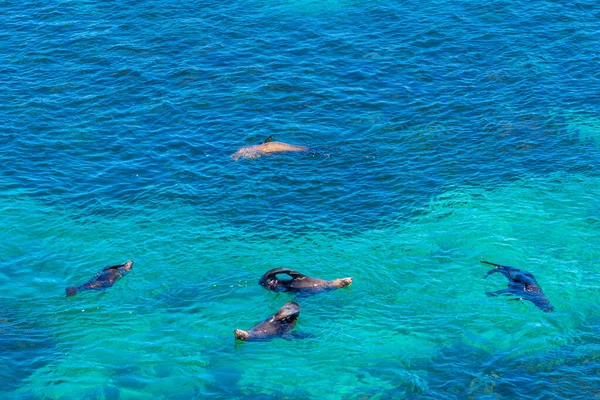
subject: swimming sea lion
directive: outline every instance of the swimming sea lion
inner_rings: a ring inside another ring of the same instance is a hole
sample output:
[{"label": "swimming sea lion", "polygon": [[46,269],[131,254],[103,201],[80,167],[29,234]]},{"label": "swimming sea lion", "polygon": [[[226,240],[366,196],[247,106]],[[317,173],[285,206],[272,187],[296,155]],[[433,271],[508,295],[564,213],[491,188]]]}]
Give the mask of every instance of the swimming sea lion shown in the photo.
[{"label": "swimming sea lion", "polygon": [[78,287],[66,287],[66,295],[70,296],[74,295],[78,292],[88,290],[98,290],[110,287],[119,279],[131,271],[133,263],[132,261],[127,261],[126,263],[119,265],[112,266],[104,268],[101,272],[97,273],[90,281]]},{"label": "swimming sea lion", "polygon": [[508,295],[512,294],[517,296],[521,299],[529,300],[545,312],[552,312],[554,309],[544,294],[541,288],[532,274],[526,271],[518,269],[513,267],[501,265],[486,261],[480,262],[494,266],[495,268],[489,271],[484,278],[494,273],[499,272],[506,276],[509,281],[507,289],[503,289],[495,292],[485,292],[489,296]]},{"label": "swimming sea lion", "polygon": [[[273,291],[282,292],[290,291],[305,294],[312,294],[326,291],[333,290],[351,285],[353,281],[352,277],[337,279],[330,281],[309,277],[302,274],[297,271],[285,268],[276,268],[267,272],[260,278],[259,283],[262,286]],[[284,274],[289,275],[292,279],[281,280],[277,278],[277,274]]]},{"label": "swimming sea lion", "polygon": [[310,147],[290,145],[286,143],[273,141],[273,135],[267,138],[261,144],[252,146],[244,147],[240,149],[231,155],[231,158],[237,161],[240,157],[244,157],[252,159],[258,158],[262,156],[274,153],[306,151],[310,150]]},{"label": "swimming sea lion", "polygon": [[248,330],[235,329],[235,338],[244,341],[254,341],[269,340],[275,337],[279,337],[288,338],[294,335],[289,332],[294,328],[301,309],[297,303],[293,302],[288,302],[276,313],[272,316]]}]

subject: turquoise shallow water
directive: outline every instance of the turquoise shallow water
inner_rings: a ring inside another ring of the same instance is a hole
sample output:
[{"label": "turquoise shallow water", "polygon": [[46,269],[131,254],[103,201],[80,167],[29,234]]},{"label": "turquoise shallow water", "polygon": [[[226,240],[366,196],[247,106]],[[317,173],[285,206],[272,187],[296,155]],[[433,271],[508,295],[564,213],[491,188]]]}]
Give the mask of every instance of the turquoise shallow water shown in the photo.
[{"label": "turquoise shallow water", "polygon": [[[600,112],[597,99],[600,7],[595,2],[407,2],[297,1],[243,1],[227,5],[202,0],[184,3],[59,1],[46,4],[7,1],[0,3],[0,393],[2,399],[91,399],[198,398],[307,399],[590,398],[600,395],[600,346],[598,328],[600,222],[599,211]],[[249,328],[294,298],[289,294],[268,292],[256,283],[264,271],[285,266],[319,278],[354,277],[352,287],[298,300],[302,309],[296,329],[311,338],[236,344],[232,330]],[[530,302],[488,297],[484,293],[507,287],[501,275],[486,278],[482,258],[532,271],[556,310],[545,314]],[[108,290],[65,298],[64,287],[84,283],[105,266],[134,260],[133,271]],[[229,156],[240,147],[259,143],[271,134],[280,141],[313,147],[319,151],[233,161]]]}]

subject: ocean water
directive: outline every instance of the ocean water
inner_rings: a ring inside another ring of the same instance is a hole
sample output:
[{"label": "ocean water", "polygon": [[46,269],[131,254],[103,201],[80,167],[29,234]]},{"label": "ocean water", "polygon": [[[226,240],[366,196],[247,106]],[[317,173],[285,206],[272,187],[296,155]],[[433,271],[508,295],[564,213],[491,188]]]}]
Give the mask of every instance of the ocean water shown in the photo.
[{"label": "ocean water", "polygon": [[[600,396],[600,317],[596,309],[600,298],[600,101],[600,5],[595,1],[471,1],[243,0],[235,2],[189,1],[0,1],[0,399],[587,399]],[[353,276],[351,287],[296,300],[303,307],[295,330],[311,335],[307,339],[244,343],[234,341],[233,329],[247,329],[271,315],[294,295],[268,292],[256,283],[264,271],[284,266],[321,279]],[[481,259],[514,266],[533,273],[556,311],[546,314],[529,302],[484,294],[505,288],[508,281],[498,274],[482,279],[488,269]],[[65,297],[64,287],[83,284],[104,267],[130,260],[134,270],[108,290]],[[260,143],[271,134],[281,141],[317,150],[233,161],[229,156],[241,147]]]}]

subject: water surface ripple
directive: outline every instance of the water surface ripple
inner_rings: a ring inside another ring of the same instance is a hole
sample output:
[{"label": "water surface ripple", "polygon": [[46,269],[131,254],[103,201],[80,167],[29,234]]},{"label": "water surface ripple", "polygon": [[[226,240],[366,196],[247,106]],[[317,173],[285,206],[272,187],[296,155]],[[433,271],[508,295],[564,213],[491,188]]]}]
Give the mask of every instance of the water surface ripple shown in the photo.
[{"label": "water surface ripple", "polygon": [[[47,3],[7,0],[0,7],[0,398],[41,399],[244,398],[276,399],[446,398],[589,398],[600,395],[596,305],[600,280],[595,265],[600,255],[599,181],[600,143],[599,101],[600,7],[596,2],[499,1],[361,2],[349,0],[246,0],[225,4],[208,1],[58,1]],[[352,287],[298,300],[303,309],[296,330],[313,335],[308,339],[234,344],[233,329],[251,327],[295,297],[266,291],[256,283],[265,270],[284,266],[324,279],[354,276]],[[531,303],[486,297],[485,292],[506,288],[506,279],[496,275],[484,280],[483,258],[532,271],[557,311],[544,314]],[[99,269],[134,259],[134,270],[108,291],[65,298],[63,288],[88,281]],[[279,141],[311,147],[312,151],[233,161],[229,156],[241,147],[257,144],[272,134]]]}]

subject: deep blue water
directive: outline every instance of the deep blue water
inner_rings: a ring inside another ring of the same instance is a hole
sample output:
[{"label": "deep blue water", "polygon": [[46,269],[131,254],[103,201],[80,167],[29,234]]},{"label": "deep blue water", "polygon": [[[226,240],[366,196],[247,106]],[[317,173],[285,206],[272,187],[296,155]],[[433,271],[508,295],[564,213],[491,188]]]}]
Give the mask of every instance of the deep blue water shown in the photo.
[{"label": "deep blue water", "polygon": [[[599,294],[600,190],[600,5],[594,1],[388,2],[282,0],[233,2],[93,1],[26,2],[0,1],[0,397],[43,399],[231,398],[432,399],[591,398],[600,394]],[[354,276],[352,287],[298,300],[303,309],[296,330],[313,335],[305,340],[235,343],[233,328],[246,329],[270,315],[294,296],[267,292],[256,283],[264,271],[286,266],[323,279]],[[506,287],[506,279],[497,275],[484,279],[483,258],[532,271],[556,310],[545,314],[530,302],[488,297],[484,293]],[[133,271],[106,291],[65,298],[63,288],[85,282],[105,266],[135,260]],[[280,141],[317,150],[233,161],[229,156],[241,147],[258,144],[271,135]]]}]

